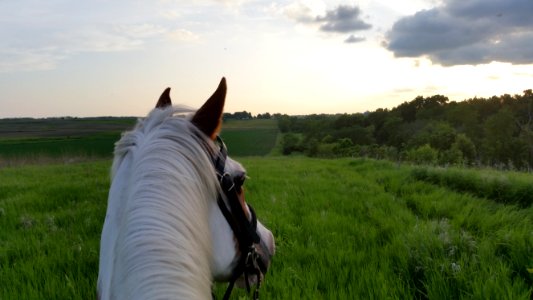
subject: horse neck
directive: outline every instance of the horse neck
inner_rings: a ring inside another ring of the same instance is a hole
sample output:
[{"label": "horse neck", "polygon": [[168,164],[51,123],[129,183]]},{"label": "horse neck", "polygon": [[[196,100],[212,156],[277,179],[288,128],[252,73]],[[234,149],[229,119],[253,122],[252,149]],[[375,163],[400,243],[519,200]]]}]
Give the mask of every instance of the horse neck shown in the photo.
[{"label": "horse neck", "polygon": [[[109,255],[106,261],[100,262],[99,287],[112,299],[141,299],[164,298],[209,299],[211,287],[211,237],[208,217],[210,204],[216,196],[216,184],[214,175],[201,170],[210,170],[209,162],[205,157],[198,159],[189,159],[198,153],[199,148],[178,149],[159,147],[154,143],[153,147],[146,147],[142,153],[128,154],[118,165],[110,191],[107,216],[102,236],[101,255]],[[109,275],[101,274],[107,270]]]}]

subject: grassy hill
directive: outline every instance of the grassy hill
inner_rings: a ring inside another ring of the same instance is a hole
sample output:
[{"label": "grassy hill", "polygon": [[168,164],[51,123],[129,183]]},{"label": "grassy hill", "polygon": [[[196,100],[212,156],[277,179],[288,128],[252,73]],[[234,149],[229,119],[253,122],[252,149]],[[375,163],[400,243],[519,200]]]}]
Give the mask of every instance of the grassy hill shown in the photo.
[{"label": "grassy hill", "polygon": [[[248,169],[250,179],[246,181],[247,199],[254,207],[260,220],[271,229],[276,238],[277,253],[260,294],[263,299],[381,299],[387,298],[450,299],[468,298],[481,299],[531,299],[533,286],[533,210],[532,204],[519,206],[476,196],[470,192],[459,191],[442,182],[426,180],[410,167],[385,162],[357,159],[322,160],[296,157],[251,157],[239,159]],[[98,262],[98,245],[106,207],[110,160],[79,164],[30,166],[0,169],[0,299],[94,299]],[[215,292],[219,299],[223,294],[224,285],[217,285]],[[481,179],[485,171],[472,171]],[[511,175],[506,181],[513,185],[514,180]],[[533,183],[533,177],[521,178]],[[239,290],[234,297],[244,296]],[[508,173],[498,173],[502,179]]]}]

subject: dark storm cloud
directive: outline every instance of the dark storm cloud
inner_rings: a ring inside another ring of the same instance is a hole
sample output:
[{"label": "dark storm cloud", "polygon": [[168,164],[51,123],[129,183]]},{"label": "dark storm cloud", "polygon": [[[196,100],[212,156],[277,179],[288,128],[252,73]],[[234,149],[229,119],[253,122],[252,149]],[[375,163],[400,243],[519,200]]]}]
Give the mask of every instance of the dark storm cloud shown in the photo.
[{"label": "dark storm cloud", "polygon": [[448,0],[443,5],[429,10],[423,10],[411,16],[403,18],[396,22],[387,36],[387,48],[393,52],[398,57],[411,57],[428,56],[432,61],[445,65],[468,64],[480,64],[495,61],[508,62],[516,64],[526,64],[533,63],[533,10],[533,0]]},{"label": "dark storm cloud", "polygon": [[325,16],[316,18],[317,22],[323,23],[320,28],[323,31],[330,32],[347,33],[361,30],[365,30],[371,28],[371,25],[365,22],[361,18],[361,10],[356,6],[351,6],[341,5],[334,9],[326,12]]}]

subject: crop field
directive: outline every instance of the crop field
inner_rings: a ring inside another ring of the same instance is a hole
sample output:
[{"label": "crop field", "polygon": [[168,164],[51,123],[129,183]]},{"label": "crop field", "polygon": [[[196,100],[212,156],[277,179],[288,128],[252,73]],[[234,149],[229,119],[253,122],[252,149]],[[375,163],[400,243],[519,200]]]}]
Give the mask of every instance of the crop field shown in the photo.
[{"label": "crop field", "polygon": [[[111,158],[115,142],[120,138],[121,132],[132,129],[137,118],[91,118],[77,119],[69,118],[65,119],[57,118],[55,119],[12,119],[0,120],[0,165],[17,165],[17,161],[58,161],[70,159],[74,157],[82,158]],[[278,133],[276,120],[232,120],[225,122],[221,135],[227,144],[232,155],[241,156],[262,156],[268,154],[276,144]]]},{"label": "crop field", "polygon": [[56,161],[61,158],[85,157],[96,158],[101,157],[111,158],[113,151],[114,143],[119,139],[122,131],[132,128],[136,118],[53,118],[49,119],[6,119],[0,120],[0,166],[5,165],[17,164],[17,162],[24,161],[34,162],[39,161]]},{"label": "crop field", "polygon": [[278,129],[276,120],[231,120],[225,122],[222,129],[221,136],[224,140],[228,148],[230,155],[235,156],[263,156],[269,154],[275,146],[278,134]]},{"label": "crop field", "polygon": [[114,133],[103,133],[80,137],[40,138],[33,138],[5,140],[0,141],[0,151],[5,158],[32,156],[32,155],[51,156],[53,157],[71,155],[82,155],[95,156],[110,157],[113,152],[114,143],[120,138],[120,132]]},{"label": "crop field", "polygon": [[[497,299],[531,299],[533,290],[533,210],[531,202],[517,204],[458,190],[446,184],[419,178],[413,168],[380,161],[357,159],[322,160],[299,157],[271,157],[239,158],[247,168],[249,177],[245,185],[248,202],[254,206],[260,220],[271,229],[276,239],[277,252],[260,294],[262,299]],[[0,299],[94,299],[98,264],[98,244],[105,213],[109,180],[110,159],[72,164],[27,165],[0,169]],[[224,285],[217,284],[214,291],[218,299],[223,293]],[[245,297],[246,293],[240,290],[234,292],[233,299]],[[531,175],[524,175],[519,180],[533,181]],[[478,176],[482,176],[484,171],[469,171]],[[511,185],[515,182],[515,178],[508,178]],[[498,173],[502,179],[507,173]]]}]

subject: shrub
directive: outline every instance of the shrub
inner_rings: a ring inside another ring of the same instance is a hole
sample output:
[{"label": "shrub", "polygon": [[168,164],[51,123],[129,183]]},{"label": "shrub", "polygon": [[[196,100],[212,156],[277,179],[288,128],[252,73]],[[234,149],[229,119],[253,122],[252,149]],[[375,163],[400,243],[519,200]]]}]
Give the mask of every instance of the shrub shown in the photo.
[{"label": "shrub", "polygon": [[463,155],[461,151],[457,148],[453,147],[449,149],[440,153],[439,158],[439,164],[442,165],[458,165],[462,163],[463,161]]},{"label": "shrub", "polygon": [[438,154],[437,150],[433,149],[429,144],[425,144],[425,145],[419,147],[415,149],[412,149],[407,152],[407,158],[408,160],[417,164],[429,164],[433,165],[437,162]]},{"label": "shrub", "polygon": [[457,149],[462,152],[462,156],[467,163],[471,164],[475,160],[476,154],[476,149],[474,144],[470,138],[469,138],[464,134],[458,134],[452,147]]},{"label": "shrub", "polygon": [[303,150],[301,148],[301,143],[300,138],[298,135],[291,133],[286,133],[283,137],[281,142],[282,146],[282,151],[284,155],[287,155],[293,152],[299,151]]}]

